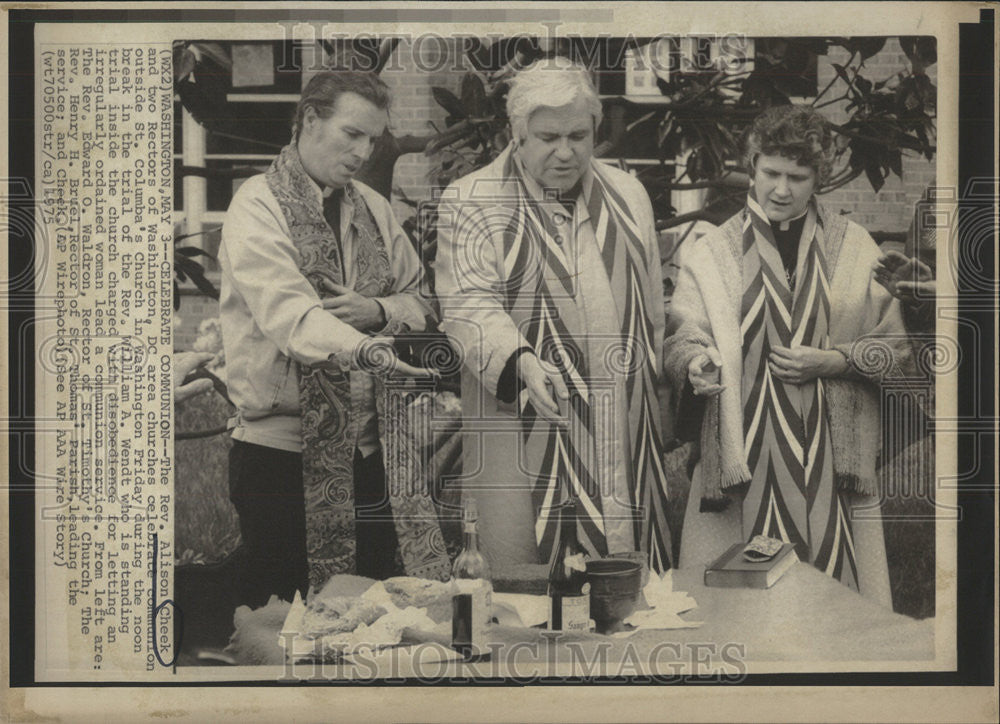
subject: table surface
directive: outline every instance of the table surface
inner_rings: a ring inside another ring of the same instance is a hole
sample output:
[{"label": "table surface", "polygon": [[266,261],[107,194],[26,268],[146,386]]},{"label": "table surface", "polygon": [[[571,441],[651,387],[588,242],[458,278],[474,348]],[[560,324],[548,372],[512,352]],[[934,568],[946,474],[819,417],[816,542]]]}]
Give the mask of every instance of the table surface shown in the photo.
[{"label": "table surface", "polygon": [[[436,675],[525,676],[572,673],[601,676],[632,675],[661,671],[736,675],[756,670],[824,671],[893,670],[893,665],[875,666],[884,662],[900,662],[898,668],[934,660],[934,619],[918,621],[885,609],[869,601],[809,565],[798,561],[773,587],[768,590],[708,588],[703,585],[703,569],[678,569],[673,572],[674,589],[688,592],[699,606],[682,616],[685,620],[704,622],[699,628],[639,631],[626,638],[587,634],[552,633],[539,629],[493,626],[490,638],[493,654],[490,661],[473,665],[463,662],[446,666],[449,650],[437,645],[444,637],[415,635],[420,644],[360,656],[356,666],[323,667],[322,675],[328,678],[373,678],[418,676],[427,667]],[[276,641],[280,623],[274,619],[264,624],[263,640]],[[252,662],[276,664],[283,660],[283,652],[275,642],[274,660]],[[237,629],[245,628],[255,612],[237,618]],[[239,663],[250,664],[237,653]]]}]

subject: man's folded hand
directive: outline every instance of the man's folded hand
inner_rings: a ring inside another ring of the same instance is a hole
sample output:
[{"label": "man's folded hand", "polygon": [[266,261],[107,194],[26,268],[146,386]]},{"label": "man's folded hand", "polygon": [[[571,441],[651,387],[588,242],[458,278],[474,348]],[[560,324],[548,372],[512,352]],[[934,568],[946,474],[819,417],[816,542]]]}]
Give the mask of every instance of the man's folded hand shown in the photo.
[{"label": "man's folded hand", "polygon": [[381,305],[377,300],[362,295],[344,286],[325,281],[320,284],[325,290],[337,296],[321,299],[324,309],[332,314],[342,321],[363,332],[381,329],[387,324],[385,314]]}]

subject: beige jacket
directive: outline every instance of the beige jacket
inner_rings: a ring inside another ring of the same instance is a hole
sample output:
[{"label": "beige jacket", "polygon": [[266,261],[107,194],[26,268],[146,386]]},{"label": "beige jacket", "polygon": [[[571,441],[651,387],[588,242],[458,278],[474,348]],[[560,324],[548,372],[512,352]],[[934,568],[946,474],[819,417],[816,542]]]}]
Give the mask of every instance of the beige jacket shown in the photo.
[{"label": "beige jacket", "polygon": [[[319,297],[299,269],[299,258],[282,211],[263,174],[249,178],[234,195],[223,226],[219,260],[222,271],[220,314],[227,365],[227,379],[230,395],[238,409],[233,439],[296,452],[301,451],[298,367],[293,362],[311,365],[351,353],[365,335],[323,309]],[[424,330],[427,315],[434,315],[423,294],[423,267],[412,245],[395,218],[388,200],[367,186],[355,181],[354,185],[366,201],[388,250],[396,293],[379,299],[389,323],[399,319],[413,330]],[[359,435],[370,438],[363,428],[370,428],[375,415],[373,387],[369,375],[352,373],[352,398]],[[340,231],[345,260],[347,287],[354,283],[352,256],[353,209],[346,194],[342,203]],[[314,185],[318,205],[322,203],[322,189]]]}]

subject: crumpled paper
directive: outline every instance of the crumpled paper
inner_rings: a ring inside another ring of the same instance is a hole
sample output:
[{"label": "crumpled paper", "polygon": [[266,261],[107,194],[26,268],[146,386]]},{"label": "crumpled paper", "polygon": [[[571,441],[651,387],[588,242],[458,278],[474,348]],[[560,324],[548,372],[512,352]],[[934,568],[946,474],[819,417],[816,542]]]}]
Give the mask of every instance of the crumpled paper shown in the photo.
[{"label": "crumpled paper", "polygon": [[612,635],[617,638],[626,638],[643,629],[675,629],[700,627],[704,622],[693,622],[682,619],[679,614],[689,611],[697,607],[697,603],[686,591],[673,591],[672,571],[668,570],[661,578],[651,573],[648,583],[643,589],[643,595],[650,609],[636,611],[624,619],[624,623],[633,626],[633,630],[618,632]]},{"label": "crumpled paper", "polygon": [[286,619],[291,604],[273,595],[265,606],[253,610],[246,606],[239,606],[234,613],[234,621],[235,629],[224,652],[233,658],[238,665],[251,666],[282,666],[285,662],[285,654],[280,640],[275,640],[274,633]]},{"label": "crumpled paper", "polygon": [[384,608],[387,612],[369,625],[361,624],[352,631],[313,638],[303,635],[302,625],[307,606],[297,592],[279,635],[279,641],[285,646],[287,658],[292,661],[326,659],[333,657],[348,656],[353,652],[375,650],[400,644],[405,627],[426,631],[434,631],[439,625],[428,616],[426,609],[411,606],[401,609],[395,605],[381,582],[376,582],[361,596]]}]

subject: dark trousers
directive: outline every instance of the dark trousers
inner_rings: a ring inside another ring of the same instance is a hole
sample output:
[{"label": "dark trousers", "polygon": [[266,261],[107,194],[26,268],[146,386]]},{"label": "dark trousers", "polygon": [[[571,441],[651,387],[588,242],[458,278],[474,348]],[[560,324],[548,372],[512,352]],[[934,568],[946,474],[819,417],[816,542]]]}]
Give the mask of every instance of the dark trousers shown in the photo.
[{"label": "dark trousers", "polygon": [[386,477],[381,450],[364,458],[356,450],[354,462],[354,481],[356,536],[356,562],[358,575],[374,578],[379,580],[403,574],[402,565],[398,559],[399,547],[386,485]]},{"label": "dark trousers", "polygon": [[[253,608],[264,605],[272,594],[291,602],[296,589],[306,595],[309,585],[301,454],[234,440],[229,457],[230,498],[238,512],[245,562],[239,575],[239,600]],[[354,465],[357,560],[357,574],[381,579],[398,574],[397,556],[398,546],[385,483],[385,473],[380,452],[363,459],[356,451]]]}]

